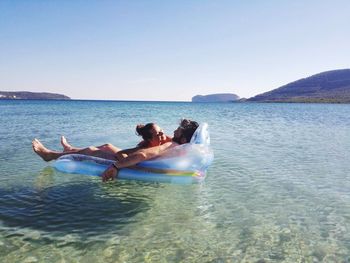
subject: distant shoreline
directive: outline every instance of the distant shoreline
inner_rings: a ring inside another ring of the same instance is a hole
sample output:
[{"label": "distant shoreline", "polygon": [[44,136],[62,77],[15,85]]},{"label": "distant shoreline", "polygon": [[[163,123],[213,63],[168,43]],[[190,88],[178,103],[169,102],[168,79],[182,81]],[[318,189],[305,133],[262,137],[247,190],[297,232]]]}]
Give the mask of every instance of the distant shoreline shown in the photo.
[{"label": "distant shoreline", "polygon": [[6,99],[0,98],[0,102],[3,101],[40,101],[63,102],[111,102],[134,103],[181,103],[198,104],[202,105],[209,104],[225,104],[223,105],[232,104],[316,104],[320,105],[325,104],[341,104],[346,105],[350,104],[349,102],[340,102],[324,101],[320,102],[294,101],[244,101],[222,102],[202,102],[180,101],[160,101],[126,100],[108,100],[86,99],[68,99],[70,100],[64,99]]},{"label": "distant shoreline", "polygon": [[0,100],[52,100],[99,101],[138,102],[166,102],[175,102],[206,103],[295,103],[330,104],[350,104],[350,69],[339,69],[319,73],[314,75],[291,82],[276,89],[248,98],[241,98],[237,95],[233,93],[218,93],[203,95],[196,95],[192,97],[191,101],[160,101],[154,100],[147,101],[141,100],[109,100],[87,99],[72,99],[66,95],[53,93],[43,92],[15,91],[0,91]]},{"label": "distant shoreline", "polygon": [[59,100],[57,99],[64,100],[70,100],[71,98],[65,95],[61,94],[44,92],[39,92],[19,91],[14,91],[16,92],[10,91],[0,91],[0,98],[1,100],[6,99],[15,100],[19,100],[23,99],[28,100],[38,99],[38,100],[42,99],[53,100]]}]

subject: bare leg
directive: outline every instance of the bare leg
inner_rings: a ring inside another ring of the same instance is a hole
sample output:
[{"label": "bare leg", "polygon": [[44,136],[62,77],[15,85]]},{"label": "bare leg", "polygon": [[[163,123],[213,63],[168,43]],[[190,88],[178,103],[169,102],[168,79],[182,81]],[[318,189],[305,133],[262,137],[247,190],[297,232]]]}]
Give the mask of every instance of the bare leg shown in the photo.
[{"label": "bare leg", "polygon": [[99,146],[95,147],[102,151],[107,152],[111,154],[112,154],[116,155],[115,154],[122,150],[122,149],[119,148],[109,143]]},{"label": "bare leg", "polygon": [[[120,151],[121,151],[121,149],[109,143],[103,145],[95,147],[94,146],[88,147],[91,148],[97,148],[97,149],[111,154],[115,154]],[[64,149],[64,152],[79,151],[83,150],[85,148],[78,148],[71,145],[64,136],[61,136],[61,143]]]},{"label": "bare leg", "polygon": [[81,150],[84,148],[80,148],[74,147],[70,144],[68,143],[67,139],[63,136],[61,136],[61,145],[63,146],[64,152],[69,152],[74,150],[78,151],[76,150]]},{"label": "bare leg", "polygon": [[49,161],[54,160],[64,155],[71,154],[81,154],[85,155],[98,157],[113,160],[115,160],[115,154],[112,154],[108,152],[105,152],[95,147],[90,147],[78,150],[74,150],[67,152],[59,152],[48,149],[39,141],[39,140],[35,139],[32,142],[32,146],[35,153],[36,153],[45,161]]},{"label": "bare leg", "polygon": [[35,153],[39,155],[44,161],[50,161],[58,158],[64,154],[62,153],[53,151],[46,148],[39,140],[35,139],[32,142],[32,146]]}]

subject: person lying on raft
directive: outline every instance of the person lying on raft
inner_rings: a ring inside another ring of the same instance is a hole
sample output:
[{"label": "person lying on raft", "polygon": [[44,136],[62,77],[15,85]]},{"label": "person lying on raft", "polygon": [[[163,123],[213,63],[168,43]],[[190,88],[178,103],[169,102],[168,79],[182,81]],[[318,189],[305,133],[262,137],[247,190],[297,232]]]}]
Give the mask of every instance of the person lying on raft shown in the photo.
[{"label": "person lying on raft", "polygon": [[102,181],[112,180],[116,177],[119,169],[135,165],[140,162],[151,159],[157,157],[161,155],[167,150],[178,145],[190,142],[191,138],[198,126],[199,126],[197,122],[186,119],[183,119],[180,124],[178,128],[174,131],[174,135],[171,141],[160,145],[149,148],[141,148],[120,158],[120,160],[116,158],[115,154],[108,153],[100,149],[92,151],[87,148],[80,150],[74,151],[58,152],[47,149],[39,140],[35,139],[33,140],[32,144],[34,152],[38,154],[44,161],[49,161],[54,160],[64,155],[71,154],[80,154],[99,157],[112,160],[116,160],[116,162],[106,169],[106,170],[102,175]]},{"label": "person lying on raft", "polygon": [[145,125],[140,124],[136,126],[136,134],[142,137],[143,140],[134,148],[126,149],[123,150],[109,143],[99,146],[92,146],[85,148],[79,148],[75,147],[68,143],[64,136],[61,137],[61,143],[65,153],[73,153],[86,155],[115,160],[119,160],[123,158],[127,157],[127,155],[137,151],[137,150],[156,146],[161,145],[172,140],[171,137],[164,134],[162,129],[155,123],[149,123]]},{"label": "person lying on raft", "polygon": [[32,142],[33,150],[46,161],[54,160],[64,155],[71,154],[79,154],[103,158],[113,160],[119,160],[136,151],[140,149],[145,148],[151,147],[163,144],[172,140],[162,132],[164,131],[157,125],[153,123],[149,123],[145,125],[140,124],[136,126],[136,133],[144,139],[134,148],[127,149],[123,150],[111,144],[110,143],[95,147],[96,146],[92,146],[85,148],[79,148],[75,147],[68,143],[64,136],[61,137],[61,143],[63,147],[63,152],[59,152],[46,149],[39,140],[35,139]]},{"label": "person lying on raft", "polygon": [[166,143],[162,145],[157,146],[145,149],[141,149],[138,151],[121,160],[114,163],[107,168],[102,175],[102,179],[104,182],[110,180],[114,180],[117,176],[119,169],[132,166],[144,161],[155,158],[164,154],[169,149],[182,144],[189,143],[194,133],[199,126],[197,122],[185,119],[184,118],[181,122],[179,127],[174,131],[174,135],[171,142]]}]

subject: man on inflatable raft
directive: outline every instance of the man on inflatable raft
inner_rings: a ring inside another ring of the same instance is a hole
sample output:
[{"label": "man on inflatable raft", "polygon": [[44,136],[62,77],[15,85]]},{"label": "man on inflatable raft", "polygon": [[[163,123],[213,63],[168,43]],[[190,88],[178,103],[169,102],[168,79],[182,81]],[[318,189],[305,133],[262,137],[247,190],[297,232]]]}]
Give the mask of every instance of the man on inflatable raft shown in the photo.
[{"label": "man on inflatable raft", "polygon": [[[142,148],[122,158],[118,158],[117,161],[88,156],[89,154],[83,151],[58,152],[47,149],[39,140],[34,139],[32,143],[33,149],[43,160],[48,161],[59,159],[53,164],[56,169],[63,172],[102,176],[103,181],[113,180],[117,176],[121,179],[133,179],[137,180],[182,183],[196,183],[201,181],[205,178],[206,170],[214,158],[212,152],[209,147],[210,141],[207,124],[198,125],[197,122],[184,119],[175,131],[172,140],[161,145],[149,148]],[[79,154],[75,153],[82,153],[85,155]]]}]

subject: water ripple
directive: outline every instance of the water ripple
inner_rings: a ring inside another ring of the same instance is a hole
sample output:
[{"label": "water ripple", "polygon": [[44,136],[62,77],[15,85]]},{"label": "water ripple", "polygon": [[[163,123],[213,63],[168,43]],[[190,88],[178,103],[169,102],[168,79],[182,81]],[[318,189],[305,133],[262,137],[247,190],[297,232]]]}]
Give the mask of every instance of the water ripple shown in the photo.
[{"label": "water ripple", "polygon": [[[0,262],[196,262],[348,262],[350,253],[350,173],[350,105],[280,104],[234,104],[160,103],[126,102],[43,102],[37,101],[17,102],[0,102],[0,116],[2,123],[0,130]],[[116,182],[102,185],[99,178],[58,173],[32,153],[30,143],[32,138],[39,137],[49,148],[60,149],[59,136],[64,133],[76,146],[96,145],[110,142],[121,147],[135,145],[139,138],[133,135],[135,124],[151,121],[158,122],[170,135],[182,116],[209,123],[215,159],[203,184],[187,186],[134,182]]]}]

